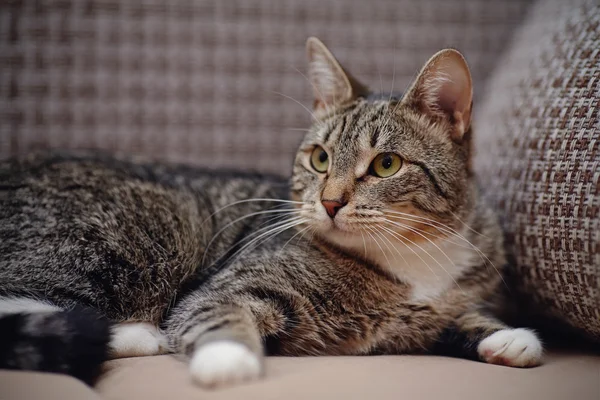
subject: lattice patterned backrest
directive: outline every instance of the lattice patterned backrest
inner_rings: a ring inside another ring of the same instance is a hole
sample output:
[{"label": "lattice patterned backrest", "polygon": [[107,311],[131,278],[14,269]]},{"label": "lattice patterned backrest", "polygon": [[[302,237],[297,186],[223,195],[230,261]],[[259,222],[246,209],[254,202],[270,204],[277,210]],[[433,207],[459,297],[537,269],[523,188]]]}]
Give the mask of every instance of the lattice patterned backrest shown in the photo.
[{"label": "lattice patterned backrest", "polygon": [[287,174],[302,132],[291,128],[307,128],[310,117],[300,104],[273,92],[279,92],[310,106],[310,86],[298,71],[305,71],[304,43],[309,34],[321,37],[352,72],[373,87],[402,90],[428,57],[444,46],[455,46],[464,52],[471,65],[477,91],[493,69],[512,32],[518,26],[530,1],[524,0],[493,2],[486,0],[241,0],[233,1],[145,0],[138,1],[92,0],[31,1],[1,2],[0,16],[0,158],[40,148],[95,148],[158,159],[205,165],[256,169]]},{"label": "lattice patterned backrest", "polygon": [[476,148],[478,152],[475,162],[476,170],[483,181],[491,202],[500,213],[507,233],[507,245],[513,257],[514,296],[522,294],[533,303],[533,311],[556,317],[585,332],[600,342],[600,7],[596,0],[543,0],[534,9],[491,81],[487,96],[477,114]]}]

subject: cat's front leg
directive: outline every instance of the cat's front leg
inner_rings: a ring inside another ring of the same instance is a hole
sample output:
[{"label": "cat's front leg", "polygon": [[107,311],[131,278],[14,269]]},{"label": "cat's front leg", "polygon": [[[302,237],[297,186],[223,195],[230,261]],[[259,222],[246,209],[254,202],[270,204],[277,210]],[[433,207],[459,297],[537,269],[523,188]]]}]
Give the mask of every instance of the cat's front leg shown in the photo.
[{"label": "cat's front leg", "polygon": [[486,314],[480,310],[474,310],[464,314],[457,319],[454,324],[447,328],[438,344],[437,352],[444,354],[479,360],[489,363],[515,367],[531,367],[539,365],[542,359],[543,347],[541,342],[533,331],[523,328],[511,328],[493,317]]},{"label": "cat's front leg", "polygon": [[235,384],[256,379],[263,373],[263,347],[254,315],[248,310],[239,306],[218,302],[208,298],[201,298],[191,294],[174,309],[166,322],[166,329],[170,344],[174,351],[187,355],[190,359],[189,369],[192,379],[202,387],[213,388]]}]

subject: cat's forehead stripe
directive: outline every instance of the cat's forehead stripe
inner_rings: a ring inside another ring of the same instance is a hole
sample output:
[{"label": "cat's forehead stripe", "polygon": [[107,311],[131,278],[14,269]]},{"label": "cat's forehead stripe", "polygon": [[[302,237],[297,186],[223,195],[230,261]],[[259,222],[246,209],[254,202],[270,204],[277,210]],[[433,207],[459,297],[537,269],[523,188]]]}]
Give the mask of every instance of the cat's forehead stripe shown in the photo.
[{"label": "cat's forehead stripe", "polygon": [[323,139],[323,143],[328,144],[332,138],[332,134],[337,131],[337,134],[333,137],[337,138],[345,129],[346,124],[347,116],[344,115],[341,120],[342,121],[332,126],[326,133]]},{"label": "cat's forehead stripe", "polygon": [[370,101],[366,98],[361,98],[352,106],[345,109],[341,114],[330,116],[326,121],[326,126],[319,131],[317,135],[321,142],[331,148],[337,148],[337,151],[345,151],[356,147],[375,148],[382,143],[389,139],[389,128],[390,118],[387,114],[390,107],[395,105],[393,96],[391,104],[389,94],[383,94],[375,97]]},{"label": "cat's forehead stripe", "polygon": [[345,115],[341,115],[333,125],[323,131],[321,135],[322,142],[329,146],[338,148],[338,151],[345,151],[357,147],[375,147],[378,141],[383,136],[381,130],[384,124],[382,121],[387,107],[386,101],[376,105],[362,100]]},{"label": "cat's forehead stripe", "polygon": [[377,144],[379,137],[380,128],[377,125],[373,130],[372,128],[370,142],[371,147],[375,148]]},{"label": "cat's forehead stripe", "polygon": [[330,126],[326,126],[321,132],[322,133],[318,136],[322,136],[322,141],[323,143],[327,143],[331,134],[335,128],[335,127]]}]

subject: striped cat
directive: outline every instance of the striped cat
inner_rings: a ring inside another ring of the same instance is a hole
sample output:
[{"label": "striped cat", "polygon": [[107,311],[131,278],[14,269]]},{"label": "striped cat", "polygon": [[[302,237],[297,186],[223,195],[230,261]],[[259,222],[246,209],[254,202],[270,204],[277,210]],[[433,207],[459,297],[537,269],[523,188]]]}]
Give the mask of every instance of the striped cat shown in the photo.
[{"label": "striped cat", "polygon": [[502,285],[502,236],[494,213],[481,202],[470,165],[472,90],[470,73],[464,58],[456,50],[443,50],[431,57],[404,96],[372,94],[344,70],[319,39],[308,39],[309,79],[314,89],[314,122],[297,151],[291,180],[232,172],[204,171],[186,167],[134,163],[98,155],[38,155],[0,163],[0,367],[68,373],[92,384],[106,358],[176,353],[188,355],[190,375],[203,387],[216,387],[258,378],[263,370],[263,355],[350,355],[424,353],[446,354],[515,367],[539,365],[543,348],[533,331],[509,328],[492,314]]}]

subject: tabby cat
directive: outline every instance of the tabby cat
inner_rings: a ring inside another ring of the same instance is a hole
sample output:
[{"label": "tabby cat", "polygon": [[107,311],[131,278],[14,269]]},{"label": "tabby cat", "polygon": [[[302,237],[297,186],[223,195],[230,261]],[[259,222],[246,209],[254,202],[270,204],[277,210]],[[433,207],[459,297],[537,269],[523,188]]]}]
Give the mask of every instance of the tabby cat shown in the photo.
[{"label": "tabby cat", "polygon": [[135,163],[100,155],[80,154],[36,155],[0,163],[0,368],[63,372],[92,383],[105,358],[177,353],[189,356],[189,373],[200,386],[213,387],[259,378],[263,370],[263,355],[350,355],[424,353],[446,354],[515,367],[539,365],[543,348],[533,331],[507,327],[490,313],[503,284],[500,270],[505,263],[500,230],[493,212],[480,201],[471,166],[471,134],[472,84],[468,66],[459,51],[445,49],[432,56],[404,96],[374,95],[347,73],[318,39],[308,39],[309,79],[314,91],[314,120],[296,155],[291,180],[232,172],[201,171],[189,167]]}]

